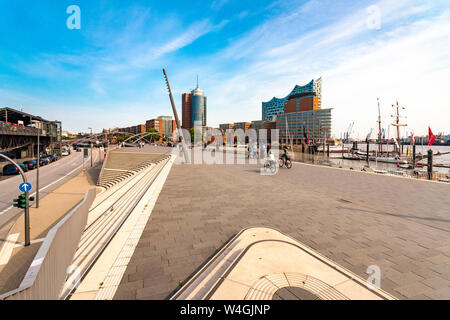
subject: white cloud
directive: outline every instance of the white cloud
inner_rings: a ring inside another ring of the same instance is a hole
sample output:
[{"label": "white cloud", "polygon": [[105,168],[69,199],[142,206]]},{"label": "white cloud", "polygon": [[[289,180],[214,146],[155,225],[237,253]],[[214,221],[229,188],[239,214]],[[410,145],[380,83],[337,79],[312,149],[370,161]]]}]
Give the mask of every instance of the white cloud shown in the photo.
[{"label": "white cloud", "polygon": [[[215,59],[250,59],[248,63],[234,73],[214,84],[209,94],[209,101],[215,108],[209,111],[209,122],[215,125],[226,122],[257,120],[261,114],[261,102],[268,100],[273,96],[283,97],[297,84],[304,84],[313,79],[323,75],[323,107],[333,107],[333,130],[338,135],[346,129],[350,121],[356,121],[355,128],[362,138],[375,124],[377,112],[376,97],[382,98],[385,125],[390,121],[391,105],[398,98],[400,103],[405,105],[409,124],[408,131],[425,134],[428,123],[438,131],[449,131],[448,119],[449,115],[450,91],[445,88],[450,81],[450,27],[449,10],[434,7],[432,2],[406,1],[381,1],[377,4],[382,12],[381,30],[366,29],[366,8],[361,8],[331,24],[326,24],[308,34],[299,31],[302,27],[295,12],[274,19],[257,28],[225,50]],[[300,6],[298,12],[306,9]]]},{"label": "white cloud", "polygon": [[214,10],[218,10],[222,7],[227,3],[230,1],[228,0],[214,0],[211,5],[211,8]]},{"label": "white cloud", "polygon": [[[305,84],[314,78],[323,77],[323,107],[333,107],[333,130],[338,135],[346,129],[350,121],[354,121],[360,137],[365,136],[376,121],[376,97],[382,98],[383,123],[388,123],[391,105],[398,98],[400,103],[405,106],[410,130],[423,135],[429,123],[436,132],[448,130],[450,91],[446,87],[450,81],[450,52],[449,7],[445,1],[400,0],[396,1],[381,0],[375,3],[381,11],[381,30],[371,30],[366,27],[367,13],[365,6],[352,3],[313,0],[299,6],[290,2],[283,2],[285,13],[278,16],[263,15],[267,20],[245,34],[236,34],[225,49],[209,56],[203,55],[170,59],[171,54],[193,43],[206,34],[218,30],[228,23],[226,19],[217,25],[206,19],[184,26],[177,18],[169,17],[157,28],[145,28],[150,11],[145,11],[141,17],[138,9],[135,13],[136,20],[115,37],[102,37],[106,31],[100,31],[96,37],[103,40],[99,44],[99,50],[81,55],[44,55],[31,63],[17,65],[22,71],[37,77],[62,80],[67,79],[85,79],[86,88],[94,93],[92,97],[105,98],[105,102],[84,100],[75,105],[52,98],[44,103],[43,95],[36,94],[36,100],[24,98],[23,106],[42,106],[44,111],[53,106],[69,129],[79,130],[75,119],[83,120],[73,110],[91,110],[90,125],[100,129],[104,126],[126,126],[140,123],[153,116],[170,113],[170,108],[160,70],[161,65],[167,65],[177,105],[181,109],[179,95],[195,84],[195,75],[200,74],[200,85],[208,97],[208,124],[217,127],[219,123],[257,120],[261,118],[261,102],[269,100],[274,96],[283,97],[297,84]],[[1,101],[15,102],[9,93],[9,98]],[[137,92],[147,87],[145,94]],[[160,29],[162,34],[154,33]],[[161,77],[159,83],[156,74]]]}]

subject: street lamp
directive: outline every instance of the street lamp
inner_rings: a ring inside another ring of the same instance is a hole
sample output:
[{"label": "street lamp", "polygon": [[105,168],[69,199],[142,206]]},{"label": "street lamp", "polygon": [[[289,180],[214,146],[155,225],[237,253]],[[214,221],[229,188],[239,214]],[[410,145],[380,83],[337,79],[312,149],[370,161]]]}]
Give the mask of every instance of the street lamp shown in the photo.
[{"label": "street lamp", "polygon": [[36,208],[39,208],[39,176],[40,156],[40,126],[41,122],[37,120],[31,120],[33,121],[31,122],[36,124],[37,132],[37,161],[36,180]]},{"label": "street lamp", "polygon": [[[91,152],[90,151],[91,155],[91,169],[93,166],[93,159],[92,148],[93,144],[92,146],[92,141],[90,141],[90,146]],[[90,140],[92,139],[92,127],[88,127],[88,130],[89,128],[91,132],[90,136]]]}]

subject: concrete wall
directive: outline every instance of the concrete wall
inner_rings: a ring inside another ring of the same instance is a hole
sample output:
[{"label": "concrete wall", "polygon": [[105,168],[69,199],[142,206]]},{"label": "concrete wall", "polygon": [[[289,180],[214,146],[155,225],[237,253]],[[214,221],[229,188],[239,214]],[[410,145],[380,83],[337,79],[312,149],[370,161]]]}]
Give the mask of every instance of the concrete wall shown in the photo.
[{"label": "concrete wall", "polygon": [[19,288],[0,296],[1,300],[55,300],[59,299],[62,288],[67,277],[67,271],[72,261],[80,240],[82,234],[86,225],[89,209],[95,197],[95,187],[86,192],[84,199],[79,203],[67,214],[50,230],[36,255]]}]

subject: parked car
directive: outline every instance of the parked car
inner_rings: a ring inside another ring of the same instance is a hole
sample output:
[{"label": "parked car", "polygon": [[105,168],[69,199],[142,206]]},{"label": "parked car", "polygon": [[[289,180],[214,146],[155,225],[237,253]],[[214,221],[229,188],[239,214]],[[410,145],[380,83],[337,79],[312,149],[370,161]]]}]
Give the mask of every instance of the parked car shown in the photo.
[{"label": "parked car", "polygon": [[[3,175],[15,175],[20,173],[18,168],[14,165],[12,164],[8,164],[3,167]],[[19,165],[25,173],[26,171],[27,173],[28,169],[27,166],[23,165],[25,164],[20,163]]]},{"label": "parked car", "polygon": [[35,160],[27,160],[29,161],[24,161],[23,164],[27,166],[29,170],[35,169],[37,166],[37,161]]},{"label": "parked car", "polygon": [[44,165],[46,165],[50,163],[51,163],[51,161],[49,157],[44,157],[40,159],[42,160]]},{"label": "parked car", "polygon": [[18,163],[18,164],[22,169],[24,172],[28,172],[29,171],[28,166],[22,163]]},{"label": "parked car", "polygon": [[55,155],[51,155],[48,157],[50,160],[50,162],[54,162],[58,160],[58,157]]},{"label": "parked car", "polygon": [[68,156],[69,155],[69,151],[67,150],[63,150],[61,153],[62,156]]},{"label": "parked car", "polygon": [[19,174],[19,170],[18,169],[15,165],[11,164],[8,164],[3,167],[3,175],[12,175]]},{"label": "parked car", "polygon": [[42,166],[46,165],[48,163],[42,158],[40,158],[39,161],[39,165]]}]

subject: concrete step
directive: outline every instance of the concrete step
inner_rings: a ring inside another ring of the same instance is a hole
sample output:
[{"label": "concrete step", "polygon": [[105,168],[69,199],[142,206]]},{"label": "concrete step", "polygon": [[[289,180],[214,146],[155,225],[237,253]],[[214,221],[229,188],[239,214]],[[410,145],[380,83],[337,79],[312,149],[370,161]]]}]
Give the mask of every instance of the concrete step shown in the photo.
[{"label": "concrete step", "polygon": [[[111,240],[133,210],[136,205],[162,169],[167,163],[170,157],[164,159],[152,164],[146,169],[125,183],[109,192],[100,195],[103,200],[94,204],[91,208],[88,220],[88,224],[80,241],[79,247],[74,257],[72,264],[77,266],[80,275],[84,275]],[[66,297],[71,291],[70,286],[66,285],[63,291],[62,298]]]},{"label": "concrete step", "polygon": [[138,172],[147,168],[153,163],[156,163],[168,158],[167,155],[143,153],[131,153],[111,152],[108,156],[103,168],[101,175],[98,180],[97,185],[106,189],[110,188],[114,185],[119,183],[134,175]]}]

